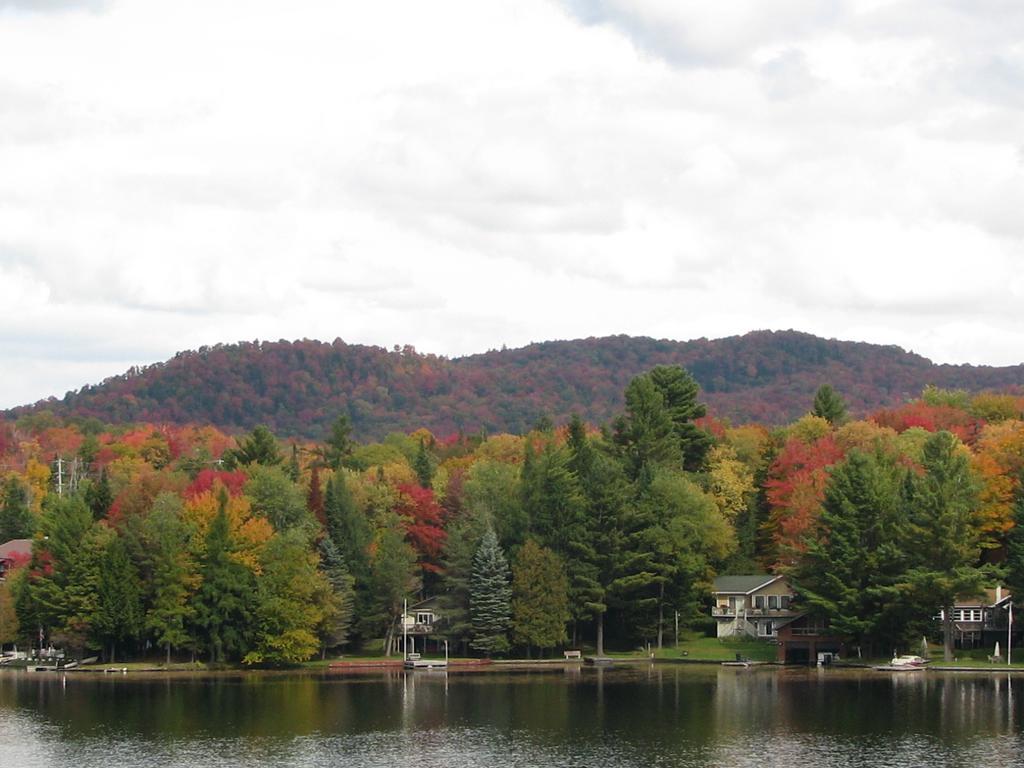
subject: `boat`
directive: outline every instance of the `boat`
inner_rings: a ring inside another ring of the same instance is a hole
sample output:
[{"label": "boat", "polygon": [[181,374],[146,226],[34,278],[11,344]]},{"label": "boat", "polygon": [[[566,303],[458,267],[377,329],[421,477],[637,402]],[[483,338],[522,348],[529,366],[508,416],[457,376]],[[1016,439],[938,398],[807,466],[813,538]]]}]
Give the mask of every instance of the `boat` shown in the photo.
[{"label": "boat", "polygon": [[899,656],[894,656],[889,664],[874,666],[873,669],[883,671],[898,671],[902,672],[923,671],[929,661],[919,656],[913,655],[903,655]]}]

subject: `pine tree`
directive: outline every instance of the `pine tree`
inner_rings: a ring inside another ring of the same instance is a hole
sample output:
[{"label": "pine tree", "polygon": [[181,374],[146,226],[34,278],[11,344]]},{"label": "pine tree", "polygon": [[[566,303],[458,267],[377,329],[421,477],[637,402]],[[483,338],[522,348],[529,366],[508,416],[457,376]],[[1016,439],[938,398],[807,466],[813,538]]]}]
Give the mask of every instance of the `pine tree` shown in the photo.
[{"label": "pine tree", "polygon": [[227,493],[222,488],[218,501],[218,510],[209,527],[205,540],[204,552],[200,564],[201,583],[195,598],[195,623],[203,637],[212,662],[221,662],[230,657],[241,657],[249,646],[253,596],[255,587],[252,572],[232,557],[235,548],[231,538],[227,510]]},{"label": "pine tree", "polygon": [[815,395],[812,412],[816,416],[823,418],[834,426],[838,426],[846,420],[847,407],[845,401],[829,384],[824,384],[819,387]]},{"label": "pine tree", "polygon": [[906,633],[904,615],[906,608],[902,603],[898,586],[903,569],[903,557],[897,543],[899,531],[904,524],[899,492],[904,472],[893,459],[881,453],[871,454],[854,451],[831,472],[815,536],[808,538],[806,551],[792,574],[793,584],[800,596],[801,605],[817,616],[828,617],[832,631],[847,637],[870,658],[876,649],[890,649],[903,640]]},{"label": "pine tree", "polygon": [[413,462],[413,469],[416,474],[419,485],[423,488],[430,488],[433,475],[433,468],[423,439],[421,438],[419,442],[418,450]]},{"label": "pine tree", "polygon": [[509,646],[507,632],[510,622],[511,604],[511,593],[509,568],[507,560],[499,545],[494,530],[488,530],[474,556],[472,580],[470,594],[470,611],[473,635],[470,645],[488,656],[507,651]]},{"label": "pine tree", "polygon": [[358,510],[347,486],[344,471],[338,471],[329,479],[324,499],[325,528],[333,543],[358,582],[365,582],[369,571],[368,550],[372,537],[367,517]]},{"label": "pine tree", "polygon": [[105,647],[109,647],[108,661],[115,661],[117,650],[126,642],[138,639],[143,625],[143,614],[141,588],[137,572],[128,555],[123,540],[115,537],[107,547],[100,574],[96,600],[96,609],[92,619],[92,635]]},{"label": "pine tree", "polygon": [[523,507],[530,522],[530,529],[544,545],[561,555],[566,554],[574,529],[578,526],[584,510],[584,503],[577,478],[569,468],[569,453],[550,442],[539,455],[531,459],[528,467],[524,465],[521,492]]},{"label": "pine tree", "polygon": [[677,454],[678,440],[671,417],[666,407],[664,397],[648,373],[633,378],[625,390],[626,413],[616,419],[613,425],[615,443],[619,448],[630,480],[637,480],[648,475],[653,465],[672,461]]},{"label": "pine tree", "polygon": [[909,513],[902,544],[908,556],[910,567],[905,576],[910,592],[909,603],[920,607],[919,620],[923,622],[940,610],[944,613],[944,654],[947,661],[952,660],[953,634],[952,606],[957,596],[980,591],[984,578],[983,572],[977,567],[980,553],[979,534],[974,518],[979,490],[970,468],[967,452],[951,433],[942,430],[929,437],[923,446],[922,475],[909,474],[905,486],[904,503]]},{"label": "pine tree", "polygon": [[568,582],[562,562],[551,550],[541,547],[531,538],[519,551],[513,569],[512,594],[511,608],[513,641],[518,645],[533,646],[542,649],[551,648],[567,641],[566,624],[570,620],[568,589]]},{"label": "pine tree", "polygon": [[90,509],[95,520],[105,519],[114,501],[113,494],[106,468],[101,471],[99,480],[89,485],[85,492],[85,501]]},{"label": "pine tree", "polygon": [[189,550],[191,530],[180,518],[180,500],[169,494],[160,494],[155,502],[152,510],[143,523],[143,535],[146,545],[145,556],[148,573],[149,609],[146,615],[146,627],[157,644],[165,648],[167,664],[171,661],[172,648],[186,646],[194,640],[187,630],[194,611],[190,598],[198,580],[196,565]]},{"label": "pine tree", "polygon": [[706,415],[706,407],[697,401],[699,386],[691,374],[680,366],[656,366],[648,374],[655,387],[661,394],[677,442],[681,467],[688,471],[697,471],[703,468],[707,454],[713,442],[712,436],[692,422]]},{"label": "pine tree", "polygon": [[570,607],[574,622],[574,645],[576,641],[575,621],[593,618],[595,626],[597,655],[604,655],[604,624],[609,605],[609,590],[616,576],[623,540],[621,524],[626,497],[627,482],[620,462],[615,460],[605,451],[597,450],[587,436],[582,420],[574,415],[570,422],[567,445],[570,455],[569,467],[577,477],[584,499],[585,509],[580,518],[580,524],[572,530],[566,559],[570,580]]},{"label": "pine tree", "polygon": [[323,451],[325,465],[336,471],[344,466],[351,456],[354,449],[354,444],[351,438],[352,429],[347,415],[341,413],[333,423]]},{"label": "pine tree", "polygon": [[35,522],[30,508],[28,490],[15,476],[11,476],[4,482],[0,499],[0,544],[13,539],[30,538],[34,532]]},{"label": "pine tree", "polygon": [[245,465],[259,464],[265,466],[275,466],[281,464],[283,458],[279,450],[276,438],[268,427],[264,425],[257,425],[250,434],[240,439],[237,448],[232,451],[228,457],[229,462]]}]

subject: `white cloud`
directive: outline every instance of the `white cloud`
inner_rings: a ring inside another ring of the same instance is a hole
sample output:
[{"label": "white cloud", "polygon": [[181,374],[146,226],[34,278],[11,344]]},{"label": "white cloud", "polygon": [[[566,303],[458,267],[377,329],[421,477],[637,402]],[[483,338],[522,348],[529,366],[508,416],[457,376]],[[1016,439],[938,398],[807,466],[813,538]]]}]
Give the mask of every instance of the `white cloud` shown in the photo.
[{"label": "white cloud", "polygon": [[0,370],[0,407],[37,399],[200,344],[255,338],[334,338],[458,354],[552,338],[622,333],[688,338],[783,327],[906,346],[941,361],[1019,363],[1024,331],[1020,317],[1024,148],[1024,9],[1015,3],[906,0],[737,0],[710,12],[706,3],[645,0],[562,3],[551,1],[339,4],[314,0],[182,3],[153,0],[35,3],[0,1]]}]

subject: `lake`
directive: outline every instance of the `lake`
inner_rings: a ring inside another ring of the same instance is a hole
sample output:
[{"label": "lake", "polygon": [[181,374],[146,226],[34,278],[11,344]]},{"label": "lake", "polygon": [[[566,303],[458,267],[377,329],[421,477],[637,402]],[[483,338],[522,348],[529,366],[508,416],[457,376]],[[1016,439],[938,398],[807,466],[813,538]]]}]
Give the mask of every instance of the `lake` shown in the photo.
[{"label": "lake", "polygon": [[550,669],[509,672],[405,672],[398,670],[353,674],[114,675],[0,673],[0,764],[13,768],[157,766],[280,768],[288,766],[407,766],[411,767],[576,766],[591,768],[649,768],[653,766],[832,766],[1021,765],[1024,676],[929,672],[892,674],[870,671],[777,668],[742,670],[700,665],[644,665],[609,669]]}]

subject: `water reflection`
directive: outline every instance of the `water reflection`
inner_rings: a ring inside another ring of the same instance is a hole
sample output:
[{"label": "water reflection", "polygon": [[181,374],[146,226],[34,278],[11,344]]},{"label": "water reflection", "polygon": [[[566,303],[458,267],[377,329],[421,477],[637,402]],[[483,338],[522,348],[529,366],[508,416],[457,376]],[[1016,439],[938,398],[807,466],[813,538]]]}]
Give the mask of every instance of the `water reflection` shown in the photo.
[{"label": "water reflection", "polygon": [[968,760],[1014,764],[1022,744],[1018,711],[1024,677],[1005,675],[872,672],[647,665],[630,669],[542,670],[479,673],[390,671],[361,675],[223,675],[208,677],[105,678],[82,675],[55,676],[0,673],[0,742],[5,766],[94,768],[100,766],[395,766],[549,766],[789,766],[957,765]]}]

